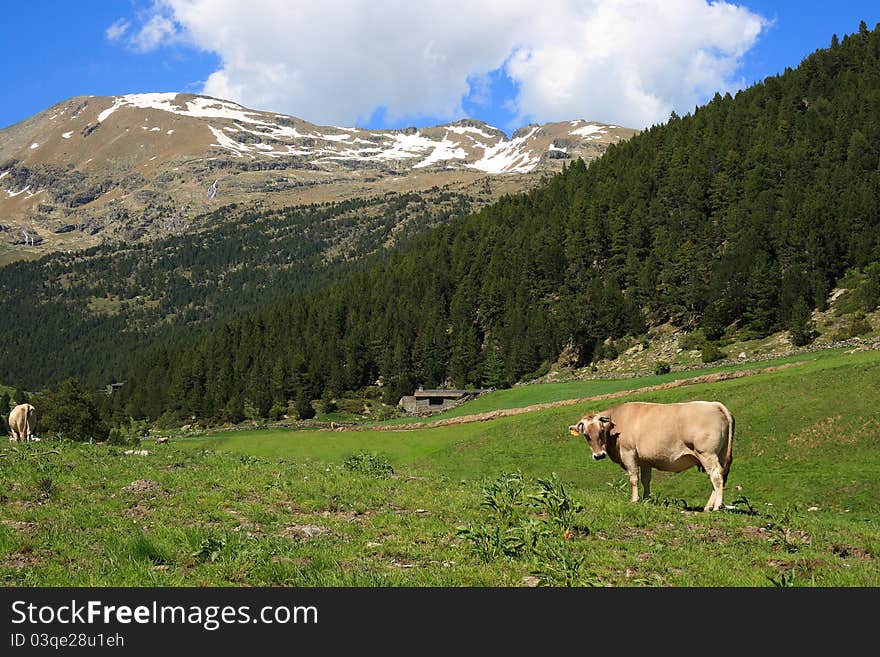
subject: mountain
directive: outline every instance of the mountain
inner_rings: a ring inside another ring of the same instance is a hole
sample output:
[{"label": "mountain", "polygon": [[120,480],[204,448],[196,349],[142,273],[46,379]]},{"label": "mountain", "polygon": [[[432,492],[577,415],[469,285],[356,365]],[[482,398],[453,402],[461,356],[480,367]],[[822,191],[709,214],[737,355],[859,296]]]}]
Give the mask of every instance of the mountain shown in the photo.
[{"label": "mountain", "polygon": [[385,401],[392,403],[418,386],[502,386],[542,375],[556,362],[578,367],[647,341],[647,330],[665,323],[699,333],[707,341],[704,358],[713,358],[722,339],[750,340],[787,328],[797,345],[811,340],[811,309],[822,308],[843,276],[865,281],[858,294],[863,311],[870,311],[880,303],[880,26],[870,33],[863,23],[859,31],[806,58],[800,65],[733,95],[716,95],[708,104],[615,146],[588,166],[579,160],[536,190],[503,198],[472,215],[453,220],[411,240],[368,269],[350,275],[319,291],[292,295],[221,326],[193,344],[166,344],[150,352],[133,354],[126,384],[111,398],[118,418],[129,416],[175,420],[232,421],[294,407],[293,400],[318,399],[381,384]]},{"label": "mountain", "polygon": [[79,97],[68,99],[0,133],[0,242],[16,250],[19,256],[87,247],[108,241],[134,241],[183,232],[200,225],[205,214],[230,204],[264,208],[339,201],[389,192],[401,193],[439,187],[461,192],[489,187],[493,197],[534,187],[544,175],[561,170],[563,162],[579,158],[592,161],[610,145],[633,136],[636,130],[581,120],[523,127],[509,138],[498,129],[470,119],[425,129],[381,130],[318,126],[295,117],[249,109],[229,101],[203,96],[175,93],[150,93],[108,97]]},{"label": "mountain", "polygon": [[[383,258],[388,252],[422,232],[464,216],[486,199],[433,189],[423,192],[393,193],[335,203],[258,210],[225,206],[202,217],[203,227],[197,231],[128,244],[115,242],[77,251],[57,251],[31,261],[22,260],[0,267],[0,303],[8,324],[29,329],[7,332],[0,344],[0,381],[13,381],[29,389],[40,389],[73,375],[92,387],[123,379],[132,353],[176,336],[192,342],[212,326],[298,292],[319,289],[331,281]],[[26,362],[12,355],[28,353]]]}]

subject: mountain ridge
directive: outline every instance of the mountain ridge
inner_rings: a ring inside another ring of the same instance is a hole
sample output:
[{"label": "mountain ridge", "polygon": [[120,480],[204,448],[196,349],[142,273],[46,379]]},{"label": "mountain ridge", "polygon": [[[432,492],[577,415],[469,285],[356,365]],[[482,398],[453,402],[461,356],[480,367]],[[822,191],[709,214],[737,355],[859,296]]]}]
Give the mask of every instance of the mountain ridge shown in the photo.
[{"label": "mountain ridge", "polygon": [[171,92],[110,96],[82,96],[68,99],[0,132],[0,242],[20,251],[74,250],[110,240],[135,241],[193,228],[197,217],[225,204],[240,203],[280,206],[340,201],[389,191],[404,192],[447,186],[457,192],[474,185],[489,185],[494,197],[527,189],[575,158],[594,159],[612,144],[628,138],[638,131],[617,126],[582,120],[524,126],[508,137],[503,131],[476,119],[464,119],[432,127],[379,130],[317,125],[293,116],[247,108],[231,101],[200,95]]}]

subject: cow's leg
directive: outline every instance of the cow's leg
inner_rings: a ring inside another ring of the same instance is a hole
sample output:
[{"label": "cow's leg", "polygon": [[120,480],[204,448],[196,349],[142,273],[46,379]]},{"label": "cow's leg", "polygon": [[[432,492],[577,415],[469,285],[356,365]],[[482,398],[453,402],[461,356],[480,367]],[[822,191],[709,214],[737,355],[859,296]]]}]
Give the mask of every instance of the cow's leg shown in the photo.
[{"label": "cow's leg", "polygon": [[713,491],[704,507],[704,511],[717,510],[721,508],[723,500],[723,489],[724,483],[723,470],[716,454],[698,454],[697,456],[701,464],[709,477],[713,487]]},{"label": "cow's leg", "polygon": [[621,465],[626,470],[629,480],[631,488],[631,501],[636,503],[639,499],[638,487],[639,479],[639,468],[634,455],[622,453],[621,456]]},{"label": "cow's leg", "polygon": [[650,495],[650,484],[651,480],[652,470],[651,466],[640,466],[640,473],[643,491],[643,498],[648,498]]}]

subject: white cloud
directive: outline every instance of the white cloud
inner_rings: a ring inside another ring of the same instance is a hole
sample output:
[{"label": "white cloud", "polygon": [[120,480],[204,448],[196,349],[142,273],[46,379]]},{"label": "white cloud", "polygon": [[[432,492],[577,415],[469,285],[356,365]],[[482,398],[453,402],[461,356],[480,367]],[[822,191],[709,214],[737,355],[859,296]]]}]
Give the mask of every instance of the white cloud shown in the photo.
[{"label": "white cloud", "polygon": [[143,52],[148,52],[154,50],[160,46],[167,45],[176,41],[180,38],[177,28],[173,20],[160,14],[154,14],[140,29],[137,33],[132,35],[130,40],[133,47],[137,50]]},{"label": "white cloud", "polygon": [[508,101],[520,122],[586,118],[639,128],[665,120],[673,109],[684,114],[713,93],[737,88],[741,81],[736,78],[740,60],[768,24],[765,18],[734,4],[701,0],[485,0],[478,2],[447,0],[297,0],[157,0],[146,22],[129,37],[136,48],[146,51],[185,37],[194,46],[218,54],[223,66],[210,75],[202,91],[252,107],[284,112],[322,124],[351,124],[365,119],[384,106],[387,118],[421,115],[450,119],[461,117],[463,99],[486,102],[488,73],[501,69],[516,83],[517,95]]},{"label": "white cloud", "polygon": [[125,18],[121,18],[113,23],[105,32],[106,38],[111,41],[117,41],[121,39],[127,31],[131,24]]}]

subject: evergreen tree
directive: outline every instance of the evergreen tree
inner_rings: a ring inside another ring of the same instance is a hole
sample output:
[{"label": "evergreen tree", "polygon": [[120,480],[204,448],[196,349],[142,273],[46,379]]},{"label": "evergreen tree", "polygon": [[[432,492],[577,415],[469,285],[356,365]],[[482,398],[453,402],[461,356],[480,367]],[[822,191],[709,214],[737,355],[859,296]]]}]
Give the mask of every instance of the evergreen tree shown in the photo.
[{"label": "evergreen tree", "polygon": [[38,421],[40,433],[75,441],[106,440],[109,430],[100,417],[95,395],[84,390],[76,379],[68,379],[60,384],[57,389],[48,391],[41,397],[38,412]]},{"label": "evergreen tree", "polygon": [[295,402],[295,409],[299,420],[312,419],[315,415],[315,411],[307,394],[303,388],[297,391]]},{"label": "evergreen tree", "polygon": [[505,365],[497,347],[491,346],[487,350],[483,365],[482,384],[484,387],[498,389],[510,387],[510,383],[507,377]]},{"label": "evergreen tree", "polygon": [[798,298],[792,308],[789,323],[792,343],[796,346],[803,346],[811,342],[814,336],[814,324],[811,318],[811,312],[809,307],[803,298]]}]

